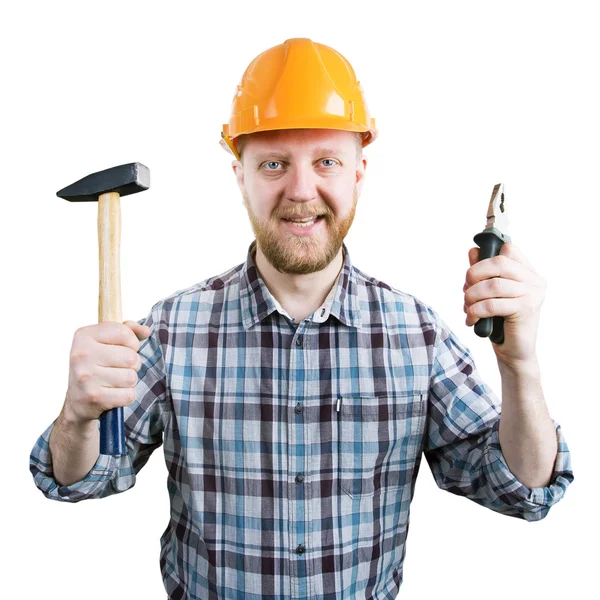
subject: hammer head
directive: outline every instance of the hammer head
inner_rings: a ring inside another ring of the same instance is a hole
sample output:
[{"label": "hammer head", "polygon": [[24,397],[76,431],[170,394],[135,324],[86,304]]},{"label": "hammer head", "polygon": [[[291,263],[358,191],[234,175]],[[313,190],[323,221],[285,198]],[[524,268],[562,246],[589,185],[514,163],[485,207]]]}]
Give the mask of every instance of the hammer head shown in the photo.
[{"label": "hammer head", "polygon": [[89,175],[58,191],[56,195],[71,202],[90,201],[98,201],[98,195],[109,192],[116,192],[123,196],[136,193],[148,189],[150,185],[150,171],[145,165],[136,162],[122,165],[103,170]]}]

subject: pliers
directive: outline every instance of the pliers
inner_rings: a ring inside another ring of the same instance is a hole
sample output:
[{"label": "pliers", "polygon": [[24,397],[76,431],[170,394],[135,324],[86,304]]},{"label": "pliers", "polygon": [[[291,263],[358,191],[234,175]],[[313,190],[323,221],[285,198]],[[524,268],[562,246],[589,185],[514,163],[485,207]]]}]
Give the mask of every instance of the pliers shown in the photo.
[{"label": "pliers", "polygon": [[[474,236],[473,240],[480,248],[479,261],[496,256],[500,253],[501,247],[507,242],[511,241],[508,231],[508,220],[505,210],[504,184],[496,184],[493,189],[491,199],[488,206],[486,228]],[[476,334],[481,337],[489,337],[492,342],[501,345],[504,341],[504,317],[500,316],[480,318],[475,324],[474,329]]]}]

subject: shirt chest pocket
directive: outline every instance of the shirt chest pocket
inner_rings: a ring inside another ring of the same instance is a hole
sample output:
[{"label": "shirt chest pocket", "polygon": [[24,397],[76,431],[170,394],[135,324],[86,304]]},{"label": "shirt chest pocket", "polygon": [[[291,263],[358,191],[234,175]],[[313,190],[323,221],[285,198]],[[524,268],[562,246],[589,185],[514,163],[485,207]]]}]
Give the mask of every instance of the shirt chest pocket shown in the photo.
[{"label": "shirt chest pocket", "polygon": [[421,452],[424,438],[425,395],[420,393],[380,397],[340,397],[337,403],[338,429],[339,477],[340,488],[351,498],[369,497],[384,490],[392,491],[411,482],[414,475],[416,461]]}]

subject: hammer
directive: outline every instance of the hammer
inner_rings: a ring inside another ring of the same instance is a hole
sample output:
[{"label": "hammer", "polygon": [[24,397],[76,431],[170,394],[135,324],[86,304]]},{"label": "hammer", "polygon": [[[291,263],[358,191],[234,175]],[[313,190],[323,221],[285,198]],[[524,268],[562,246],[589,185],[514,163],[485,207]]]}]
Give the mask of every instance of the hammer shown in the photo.
[{"label": "hammer", "polygon": [[[121,224],[120,197],[146,190],[150,185],[150,173],[148,168],[140,163],[129,163],[93,173],[58,191],[56,196],[72,202],[98,201],[99,279],[99,299],[98,322],[112,321],[122,323],[120,275],[120,244]],[[126,451],[123,416],[123,407],[118,407],[101,413],[100,422],[100,453],[110,455],[125,455]]]}]

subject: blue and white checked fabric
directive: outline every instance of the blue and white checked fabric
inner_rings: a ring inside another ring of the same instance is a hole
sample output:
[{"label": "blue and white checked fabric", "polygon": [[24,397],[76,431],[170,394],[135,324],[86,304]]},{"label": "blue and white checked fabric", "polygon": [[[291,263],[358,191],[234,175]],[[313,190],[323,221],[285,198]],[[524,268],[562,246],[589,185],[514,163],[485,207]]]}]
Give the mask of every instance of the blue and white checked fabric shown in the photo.
[{"label": "blue and white checked fabric", "polygon": [[161,540],[160,567],[169,599],[394,599],[401,585],[410,505],[422,456],[426,457],[438,486],[501,513],[533,521],[544,517],[573,479],[568,448],[557,423],[558,454],[550,487],[530,489],[519,483],[507,467],[498,436],[500,401],[479,377],[470,354],[430,306],[367,275],[352,265],[345,244],[343,269],[324,305],[297,325],[274,299],[255,269],[253,241],[245,263],[157,302],[142,323],[150,326],[151,336],[138,349],[142,359],[135,402],[125,409],[128,456],[114,458],[102,455],[84,480],[65,487],[54,481],[48,443],[53,424],[40,436],[31,453],[31,469],[36,485],[50,499],[73,502],[127,491],[153,451],[163,443],[171,505],[170,519]]}]

